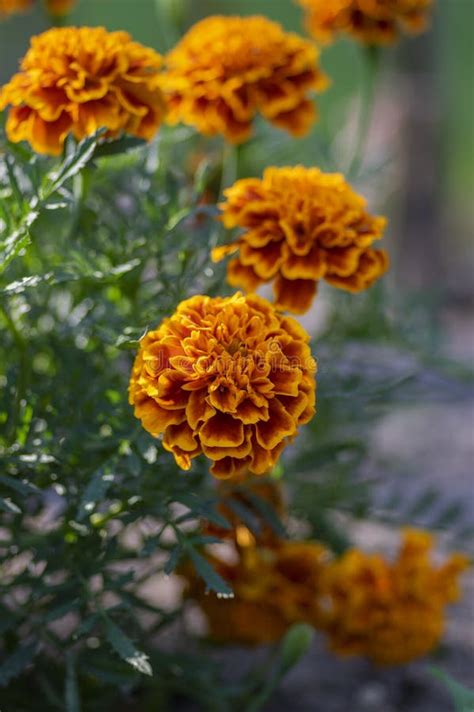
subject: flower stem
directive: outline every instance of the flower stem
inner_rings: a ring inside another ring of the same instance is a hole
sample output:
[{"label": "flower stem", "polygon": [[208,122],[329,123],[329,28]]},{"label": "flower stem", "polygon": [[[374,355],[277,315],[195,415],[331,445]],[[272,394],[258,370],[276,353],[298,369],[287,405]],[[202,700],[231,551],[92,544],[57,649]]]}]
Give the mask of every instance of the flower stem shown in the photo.
[{"label": "flower stem", "polygon": [[375,93],[380,65],[380,51],[378,47],[374,45],[370,45],[364,49],[364,77],[360,97],[359,117],[356,144],[354,154],[348,170],[348,178],[352,179],[358,176],[363,162],[368,137],[372,121],[372,117],[374,105]]},{"label": "flower stem", "polygon": [[222,167],[221,182],[219,198],[222,199],[224,190],[233,184],[238,179],[239,164],[239,146],[225,143],[224,146],[222,156]]}]

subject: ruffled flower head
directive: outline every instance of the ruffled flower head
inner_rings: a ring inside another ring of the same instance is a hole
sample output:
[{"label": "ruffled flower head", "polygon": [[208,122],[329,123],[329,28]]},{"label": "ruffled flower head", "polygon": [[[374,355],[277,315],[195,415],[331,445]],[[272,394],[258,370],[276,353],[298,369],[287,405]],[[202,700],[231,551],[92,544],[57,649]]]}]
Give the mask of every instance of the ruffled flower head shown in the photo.
[{"label": "ruffled flower head", "polygon": [[360,41],[366,44],[382,45],[391,43],[396,40],[401,32],[418,33],[424,30],[428,23],[428,19],[433,0],[296,0],[306,11],[306,23],[309,31],[317,41],[324,43],[331,42],[337,33],[347,33],[355,37]]},{"label": "ruffled flower head", "polygon": [[325,612],[320,621],[320,627],[328,634],[332,650],[343,655],[362,655],[381,665],[401,664],[429,653],[438,644],[443,632],[445,619],[444,610],[446,605],[457,600],[459,596],[458,576],[468,565],[466,557],[456,553],[438,568],[430,560],[432,537],[427,533],[415,530],[406,530],[398,559],[392,563],[378,555],[368,555],[358,550],[351,550],[325,568],[321,583],[322,607]]},{"label": "ruffled flower head", "polygon": [[204,135],[222,134],[230,143],[241,143],[249,137],[253,120],[258,112],[272,123],[296,136],[305,134],[315,119],[315,109],[307,94],[312,90],[323,90],[329,82],[318,67],[318,51],[311,43],[295,34],[285,32],[279,24],[262,17],[214,16],[198,22],[166,57],[167,70],[163,76],[162,85],[169,99],[170,111],[168,119],[171,123],[182,122],[196,127]]},{"label": "ruffled flower head", "polygon": [[92,134],[101,127],[107,127],[107,137],[116,137],[125,133],[149,140],[154,136],[159,127],[164,111],[164,99],[158,85],[158,74],[162,59],[155,51],[133,41],[127,32],[109,32],[102,28],[52,28],[32,39],[30,48],[21,63],[21,70],[0,91],[0,110],[10,105],[6,126],[8,138],[15,143],[26,139],[38,153],[60,154],[66,137],[71,132],[78,140]]},{"label": "ruffled flower head", "polygon": [[239,293],[227,298],[196,296],[181,303],[173,316],[143,337],[130,380],[129,399],[144,428],[154,436],[163,435],[163,447],[172,453],[181,469],[189,469],[192,459],[203,452],[213,463],[211,470],[217,478],[231,478],[245,473],[264,474],[274,466],[286,444],[295,437],[299,426],[309,421],[315,412],[315,364],[308,345],[309,336],[298,323],[277,313],[269,302],[255,295],[245,296]]},{"label": "ruffled flower head", "polygon": [[232,244],[216,248],[212,254],[216,262],[228,255],[238,253],[228,264],[228,280],[231,285],[240,287],[249,292],[255,291],[262,283],[273,282],[276,306],[299,314],[308,310],[316,293],[318,280],[324,279],[332,285],[351,292],[358,292],[371,286],[388,268],[387,252],[370,247],[374,241],[380,239],[386,224],[385,218],[370,215],[367,210],[366,201],[351,188],[340,174],[325,174],[317,168],[296,167],[266,168],[262,179],[255,178],[239,180],[224,193],[226,200],[221,206],[223,224],[228,228],[240,227],[243,231]]},{"label": "ruffled flower head", "polygon": [[188,566],[181,572],[187,580],[186,596],[196,601],[206,617],[210,637],[217,641],[256,645],[277,642],[293,623],[312,621],[318,618],[317,595],[320,577],[326,552],[322,546],[313,542],[281,541],[277,548],[255,547],[250,539],[248,545],[238,546],[233,562],[208,555],[209,562],[233,590],[233,598],[221,598],[205,591],[205,586],[192,567]]}]

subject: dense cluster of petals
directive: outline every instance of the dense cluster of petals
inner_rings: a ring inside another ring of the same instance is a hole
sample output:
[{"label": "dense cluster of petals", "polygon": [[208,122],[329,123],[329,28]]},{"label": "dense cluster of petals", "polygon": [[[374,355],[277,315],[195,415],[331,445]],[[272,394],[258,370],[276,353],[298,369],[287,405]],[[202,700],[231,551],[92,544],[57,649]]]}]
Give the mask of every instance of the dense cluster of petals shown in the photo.
[{"label": "dense cluster of petals", "polygon": [[378,555],[368,555],[358,550],[351,550],[327,566],[321,578],[322,616],[318,625],[327,633],[332,649],[341,655],[362,655],[381,665],[401,664],[427,654],[437,645],[443,633],[445,617],[444,608],[459,598],[458,576],[467,566],[467,558],[456,553],[437,568],[430,560],[432,538],[428,533],[416,530],[407,530],[397,559],[393,563]]},{"label": "dense cluster of petals", "polygon": [[33,3],[33,0],[0,0],[0,20],[1,20],[14,14],[23,12],[31,7]]},{"label": "dense cluster of petals", "polygon": [[299,426],[309,421],[315,412],[315,363],[311,356],[308,333],[294,320],[278,314],[269,302],[255,295],[244,296],[238,293],[228,298],[197,296],[181,302],[173,316],[143,337],[133,368],[129,388],[129,399],[144,428],[154,436],[163,435],[163,447],[173,453],[180,468],[188,469],[193,458],[203,453],[213,462],[212,471],[217,478],[237,477],[245,473],[264,474],[274,466],[286,444],[295,437]]},{"label": "dense cluster of petals", "polygon": [[309,32],[320,42],[325,43],[330,42],[336,33],[348,33],[364,43],[371,45],[376,44],[387,44],[396,40],[401,32],[417,33],[423,31],[426,27],[433,0],[296,0],[306,11],[306,22]]},{"label": "dense cluster of petals", "polygon": [[195,24],[166,57],[166,69],[161,82],[168,98],[170,109],[168,119],[171,123],[181,122],[194,126],[204,135],[222,134],[231,143],[241,143],[250,136],[253,120],[258,113],[272,123],[296,136],[305,134],[316,117],[314,104],[308,97],[308,92],[324,90],[328,83],[318,64],[318,51],[311,43],[295,34],[285,32],[279,24],[260,16],[243,17],[235,16],[211,16]]},{"label": "dense cluster of petals", "polygon": [[244,527],[242,533],[237,531],[238,541],[246,543],[238,546],[235,561],[229,561],[209,555],[209,562],[233,590],[233,598],[220,598],[207,592],[203,583],[190,566],[182,572],[187,580],[186,595],[198,603],[206,618],[210,635],[214,640],[252,645],[269,643],[279,640],[292,624],[317,618],[317,599],[315,595],[325,555],[325,549],[316,543],[295,541],[281,541],[279,546],[268,548],[255,546],[250,538],[247,543],[243,535],[247,531]]},{"label": "dense cluster of petals", "polygon": [[0,91],[0,110],[10,106],[6,126],[7,135],[12,142],[27,140],[38,153],[60,154],[66,137],[71,133],[79,140],[102,127],[106,127],[108,136],[113,138],[125,133],[150,140],[158,130],[164,111],[165,105],[158,78],[162,58],[153,50],[133,41],[127,32],[109,32],[103,28],[68,27],[52,29],[32,38],[30,47],[21,63],[20,70]]},{"label": "dense cluster of petals", "polygon": [[227,276],[230,284],[252,293],[264,282],[273,282],[276,306],[296,313],[303,313],[308,310],[316,293],[318,280],[324,279],[331,285],[353,292],[358,292],[371,286],[388,268],[387,252],[372,248],[372,243],[381,238],[386,222],[385,218],[370,215],[367,210],[366,201],[351,188],[340,174],[325,174],[318,168],[297,167],[266,168],[262,179],[254,178],[240,180],[224,192],[226,200],[221,206],[223,224],[228,228],[238,227],[242,231],[232,243],[213,250],[213,259],[217,261],[229,254],[238,253],[228,264]]}]

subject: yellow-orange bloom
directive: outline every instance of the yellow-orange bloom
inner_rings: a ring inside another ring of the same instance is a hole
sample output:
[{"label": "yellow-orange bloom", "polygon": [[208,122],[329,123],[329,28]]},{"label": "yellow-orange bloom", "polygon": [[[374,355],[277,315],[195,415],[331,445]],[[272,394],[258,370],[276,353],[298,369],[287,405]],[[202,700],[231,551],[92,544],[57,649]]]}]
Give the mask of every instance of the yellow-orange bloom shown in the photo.
[{"label": "yellow-orange bloom", "polygon": [[263,282],[274,282],[276,307],[298,313],[303,313],[308,310],[316,293],[318,280],[324,279],[332,285],[353,292],[358,292],[371,286],[388,268],[388,258],[385,251],[372,249],[372,243],[381,238],[386,222],[385,218],[369,215],[365,199],[354,191],[340,174],[325,174],[316,168],[297,167],[266,168],[262,179],[254,178],[240,180],[224,192],[226,200],[221,206],[223,223],[228,228],[240,227],[243,231],[233,243],[213,249],[212,257],[216,262],[229,254],[238,253],[228,264],[228,281],[233,286],[238,286],[250,292],[255,291]]},{"label": "yellow-orange bloom", "polygon": [[366,44],[387,44],[396,40],[402,31],[418,33],[427,27],[429,13],[433,0],[296,0],[306,11],[306,23],[309,31],[319,42],[326,43],[332,41],[336,33],[348,33]]},{"label": "yellow-orange bloom", "polygon": [[239,548],[236,561],[228,562],[214,556],[208,556],[210,563],[234,591],[234,598],[219,598],[214,594],[206,592],[204,584],[190,565],[180,572],[187,578],[188,586],[185,595],[197,601],[207,620],[210,636],[217,641],[240,643],[251,645],[270,643],[279,640],[290,626],[297,622],[313,621],[318,618],[317,592],[326,549],[312,542],[281,541],[279,547],[261,548],[250,545]]},{"label": "yellow-orange bloom", "polygon": [[181,122],[194,126],[205,135],[221,134],[231,143],[240,143],[249,137],[253,120],[258,113],[274,124],[296,136],[305,134],[315,118],[315,107],[308,97],[310,90],[323,90],[329,82],[318,67],[318,51],[311,43],[295,34],[284,32],[280,25],[263,17],[213,16],[198,22],[166,57],[167,70],[163,76],[162,85],[169,98],[170,111],[168,118],[171,123]]},{"label": "yellow-orange bloom", "polygon": [[14,14],[23,12],[28,9],[32,6],[33,0],[0,0],[0,20]]},{"label": "yellow-orange bloom", "polygon": [[102,127],[106,127],[108,137],[116,137],[124,133],[150,140],[158,130],[164,111],[164,99],[158,84],[158,74],[162,58],[153,50],[134,42],[126,32],[108,32],[104,28],[70,27],[52,29],[32,39],[30,48],[21,63],[21,70],[0,91],[0,110],[10,105],[6,128],[9,139],[15,143],[26,139],[38,153],[60,154],[67,135],[71,133],[79,140]]},{"label": "yellow-orange bloom", "polygon": [[278,314],[269,302],[255,295],[245,296],[237,293],[228,298],[196,296],[182,302],[173,316],[142,338],[130,380],[129,399],[144,428],[156,437],[163,432],[163,446],[174,454],[177,464],[184,469],[190,469],[191,459],[203,452],[213,463],[211,470],[216,477],[227,478],[238,476],[247,471],[262,475],[274,466],[286,444],[295,437],[299,426],[309,421],[315,412],[315,363],[311,356],[308,334],[296,321]]},{"label": "yellow-orange bloom", "polygon": [[444,631],[444,607],[459,598],[458,576],[467,566],[467,558],[456,553],[441,566],[435,567],[430,560],[432,537],[427,533],[415,530],[407,530],[397,559],[392,563],[377,555],[369,555],[357,550],[350,550],[338,560],[327,565],[321,578],[322,614],[318,624],[328,635],[332,649],[343,655],[363,655],[382,665],[401,664],[426,654],[436,646]]},{"label": "yellow-orange bloom", "polygon": [[69,14],[75,5],[77,0],[45,0],[46,8],[48,12],[52,15],[60,17]]}]

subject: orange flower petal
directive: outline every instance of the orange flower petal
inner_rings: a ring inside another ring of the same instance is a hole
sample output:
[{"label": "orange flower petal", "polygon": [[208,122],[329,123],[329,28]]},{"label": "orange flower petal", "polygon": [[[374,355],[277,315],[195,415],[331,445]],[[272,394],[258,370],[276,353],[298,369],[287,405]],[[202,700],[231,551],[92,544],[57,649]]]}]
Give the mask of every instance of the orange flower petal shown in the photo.
[{"label": "orange flower petal", "polygon": [[217,413],[205,423],[200,432],[200,439],[202,444],[211,447],[233,447],[242,445],[244,441],[244,431],[243,424],[229,415],[222,413]]},{"label": "orange flower petal", "polygon": [[257,423],[256,428],[256,438],[259,445],[267,450],[271,450],[277,446],[284,438],[295,433],[296,427],[295,422],[291,416],[284,408],[278,399],[274,399],[270,402],[269,409],[269,420],[264,422]]},{"label": "orange flower petal", "polygon": [[274,283],[275,301],[278,308],[287,309],[298,314],[303,314],[308,310],[316,293],[317,283],[311,280],[305,280],[301,279],[295,280],[287,280],[279,276]]}]

